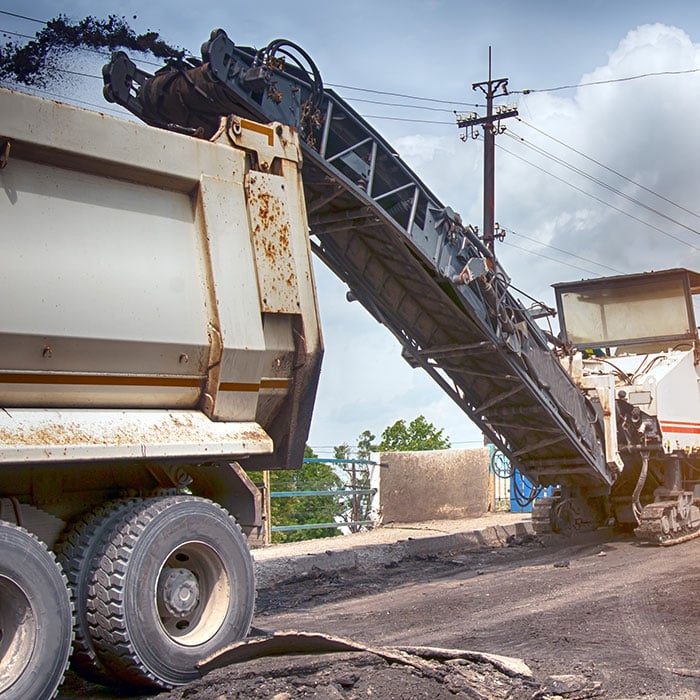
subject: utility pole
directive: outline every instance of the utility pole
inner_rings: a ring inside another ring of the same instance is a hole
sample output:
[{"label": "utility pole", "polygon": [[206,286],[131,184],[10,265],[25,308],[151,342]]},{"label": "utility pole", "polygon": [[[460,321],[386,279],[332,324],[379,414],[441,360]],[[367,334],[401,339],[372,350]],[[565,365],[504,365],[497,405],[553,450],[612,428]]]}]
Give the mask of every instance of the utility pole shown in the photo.
[{"label": "utility pole", "polygon": [[[505,132],[505,126],[501,126],[501,120],[518,115],[517,107],[513,106],[498,106],[494,112],[493,104],[495,96],[508,94],[507,88],[508,78],[491,79],[491,49],[489,45],[488,76],[487,81],[472,84],[472,90],[481,90],[486,98],[486,116],[480,117],[474,112],[456,115],[458,128],[467,128],[472,138],[479,137],[475,127],[483,124],[484,148],[483,201],[483,240],[489,251],[493,254],[496,235],[495,228],[495,135]],[[467,140],[466,132],[462,136],[462,140]]]}]

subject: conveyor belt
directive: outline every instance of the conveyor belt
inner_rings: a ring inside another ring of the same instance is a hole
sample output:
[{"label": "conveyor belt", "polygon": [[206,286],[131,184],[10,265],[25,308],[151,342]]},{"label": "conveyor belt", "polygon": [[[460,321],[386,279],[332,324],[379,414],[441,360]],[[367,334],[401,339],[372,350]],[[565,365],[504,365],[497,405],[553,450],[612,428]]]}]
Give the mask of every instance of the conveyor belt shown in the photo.
[{"label": "conveyor belt", "polygon": [[[400,341],[406,361],[427,371],[451,398],[506,456],[535,483],[565,485],[591,495],[604,495],[615,477],[606,464],[602,438],[602,419],[561,366],[536,323],[509,290],[509,279],[472,229],[434,196],[381,136],[333,91],[320,89],[318,74],[288,60],[286,65],[252,49],[237,47],[219,30],[203,48],[204,66],[190,70],[178,67],[150,84],[147,75],[117,60],[106,71],[109,98],[122,103],[150,123],[173,128],[172,122],[208,133],[217,123],[215,101],[221,115],[231,112],[261,121],[280,121],[298,125],[305,140],[303,173],[307,211],[316,254],[348,285],[352,295]],[[167,113],[169,82],[180,80],[174,112]],[[136,93],[123,91],[124,72],[131,81],[147,86]],[[289,44],[274,41],[270,46],[290,57]],[[189,103],[181,98],[188,85],[198,87]]]}]

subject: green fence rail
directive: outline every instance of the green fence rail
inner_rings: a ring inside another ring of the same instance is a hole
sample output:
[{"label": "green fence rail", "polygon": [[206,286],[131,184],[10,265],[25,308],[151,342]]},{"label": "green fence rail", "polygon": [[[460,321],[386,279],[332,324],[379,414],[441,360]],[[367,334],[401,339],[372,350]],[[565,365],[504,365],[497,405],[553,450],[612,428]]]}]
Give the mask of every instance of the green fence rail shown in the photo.
[{"label": "green fence rail", "polygon": [[[343,498],[352,497],[351,518],[347,520],[330,522],[275,525],[270,526],[270,532],[286,532],[298,530],[327,529],[348,527],[351,531],[357,531],[360,527],[373,525],[375,521],[368,519],[361,519],[357,517],[359,510],[359,499],[364,496],[374,497],[377,492],[376,488],[351,488],[328,490],[305,490],[271,491],[269,495],[270,499],[287,498],[324,497]],[[357,481],[359,475],[365,476],[372,466],[378,466],[377,462],[365,459],[311,458],[305,458],[304,462],[315,463],[319,462],[336,465],[348,472],[353,486]]]}]

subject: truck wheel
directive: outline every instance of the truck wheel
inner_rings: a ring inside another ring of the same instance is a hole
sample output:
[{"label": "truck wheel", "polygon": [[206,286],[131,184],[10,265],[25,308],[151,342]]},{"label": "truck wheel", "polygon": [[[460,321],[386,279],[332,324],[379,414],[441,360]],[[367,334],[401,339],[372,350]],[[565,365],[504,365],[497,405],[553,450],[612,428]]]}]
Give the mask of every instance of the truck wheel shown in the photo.
[{"label": "truck wheel", "polygon": [[195,664],[215,651],[245,637],[250,627],[254,610],[255,588],[252,560],[244,537],[239,527],[224,509],[208,500],[192,496],[167,496],[146,500],[123,515],[114,525],[96,555],[94,573],[88,600],[88,616],[92,638],[101,661],[115,676],[132,685],[166,689],[189,682],[199,677]]},{"label": "truck wheel", "polygon": [[109,685],[113,677],[104,667],[97,655],[90,635],[87,614],[88,589],[92,575],[95,553],[112,525],[123,513],[140,503],[141,499],[124,499],[110,502],[88,513],[72,526],[60,543],[58,549],[58,558],[67,577],[75,611],[74,640],[71,667],[83,677],[93,682]]},{"label": "truck wheel", "polygon": [[8,522],[0,521],[0,699],[5,700],[42,700],[54,697],[67,668],[71,647],[73,618],[70,598],[65,577],[53,555],[36,537],[25,530]]}]

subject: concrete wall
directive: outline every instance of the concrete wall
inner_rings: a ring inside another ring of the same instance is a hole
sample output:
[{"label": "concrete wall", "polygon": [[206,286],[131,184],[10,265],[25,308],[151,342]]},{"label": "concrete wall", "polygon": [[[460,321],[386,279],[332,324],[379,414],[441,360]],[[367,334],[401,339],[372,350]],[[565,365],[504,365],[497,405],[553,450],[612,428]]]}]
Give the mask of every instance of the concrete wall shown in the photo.
[{"label": "concrete wall", "polygon": [[383,522],[415,522],[444,519],[455,519],[479,516],[489,509],[489,448],[467,449],[458,449],[414,452],[381,453],[379,498]]}]

